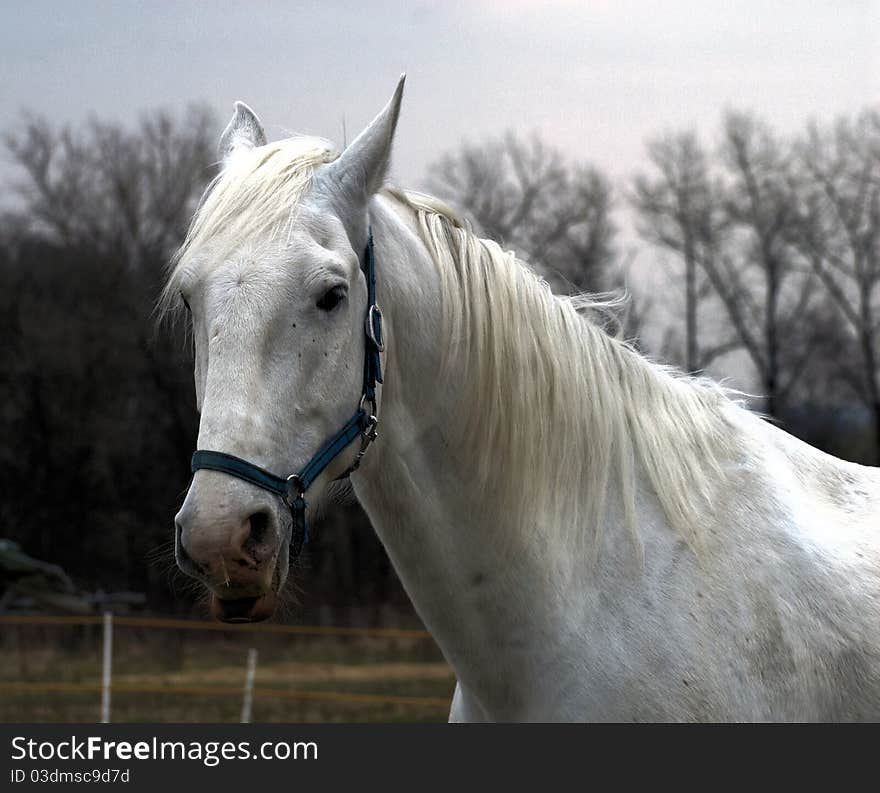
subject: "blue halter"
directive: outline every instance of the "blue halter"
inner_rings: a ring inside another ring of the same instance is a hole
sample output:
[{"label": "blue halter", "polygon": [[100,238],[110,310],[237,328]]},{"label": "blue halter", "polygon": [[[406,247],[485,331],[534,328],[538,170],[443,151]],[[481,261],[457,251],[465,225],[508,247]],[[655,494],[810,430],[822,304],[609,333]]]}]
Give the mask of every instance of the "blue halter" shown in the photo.
[{"label": "blue halter", "polygon": [[306,510],[305,493],[317,477],[359,436],[361,445],[354,462],[339,478],[346,477],[357,468],[368,447],[377,437],[376,383],[382,383],[380,352],[384,351],[384,343],[381,311],[376,301],[374,251],[372,233],[370,229],[362,269],[367,281],[368,303],[365,321],[366,342],[362,396],[355,414],[309,461],[301,470],[286,477],[280,477],[243,459],[218,451],[198,450],[194,452],[191,464],[191,472],[206,469],[223,472],[280,496],[291,511],[293,522],[291,536],[291,558],[296,558],[309,537]]}]

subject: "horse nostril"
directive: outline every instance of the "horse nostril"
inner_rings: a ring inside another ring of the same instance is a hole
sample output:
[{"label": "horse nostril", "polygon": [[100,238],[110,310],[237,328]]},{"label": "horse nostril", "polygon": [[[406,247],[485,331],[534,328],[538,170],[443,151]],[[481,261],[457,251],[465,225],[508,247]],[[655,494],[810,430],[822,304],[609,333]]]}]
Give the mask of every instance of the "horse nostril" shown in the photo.
[{"label": "horse nostril", "polygon": [[261,544],[264,542],[270,522],[270,515],[265,511],[260,510],[251,515],[249,519],[250,527],[250,542],[257,544]]},{"label": "horse nostril", "polygon": [[256,508],[252,505],[253,513],[248,516],[247,510],[195,516],[180,513],[175,521],[175,553],[178,566],[187,575],[230,586],[238,574],[249,576],[251,572],[244,573],[238,568],[245,568],[249,571],[267,570],[275,552],[277,522],[270,507]]}]

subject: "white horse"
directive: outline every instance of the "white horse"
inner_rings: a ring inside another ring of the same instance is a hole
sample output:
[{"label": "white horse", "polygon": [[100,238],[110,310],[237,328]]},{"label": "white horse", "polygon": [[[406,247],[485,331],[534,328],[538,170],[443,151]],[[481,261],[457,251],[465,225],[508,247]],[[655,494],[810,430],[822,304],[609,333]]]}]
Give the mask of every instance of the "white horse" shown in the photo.
[{"label": "white horse", "polygon": [[[340,156],[324,141],[300,136],[268,144],[257,116],[240,102],[221,140],[222,172],[202,201],[166,286],[166,304],[183,298],[191,308],[201,448],[249,460],[282,478],[301,468],[350,416],[363,392],[364,358],[370,351],[364,324],[368,295],[361,255],[373,230],[378,299],[385,313],[384,385],[377,396],[380,436],[350,480],[416,608],[457,675],[451,720],[814,720],[880,718],[880,472],[820,453],[745,410],[715,385],[660,368],[606,333],[579,311],[586,301],[557,297],[523,264],[491,242],[477,238],[440,201],[383,186],[402,97],[403,78],[388,106]],[[213,591],[215,613],[223,619],[258,619],[270,615],[287,574],[292,515],[281,498],[226,471],[198,469],[176,522],[178,563]],[[310,504],[353,463],[361,444],[354,440],[306,489]]]}]

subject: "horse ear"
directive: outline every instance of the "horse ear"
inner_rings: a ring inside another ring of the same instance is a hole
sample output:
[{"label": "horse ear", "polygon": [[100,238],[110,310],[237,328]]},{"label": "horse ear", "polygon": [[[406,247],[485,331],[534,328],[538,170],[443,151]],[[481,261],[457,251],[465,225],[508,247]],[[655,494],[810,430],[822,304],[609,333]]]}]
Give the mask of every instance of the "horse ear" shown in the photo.
[{"label": "horse ear", "polygon": [[400,111],[405,80],[405,73],[400,78],[393,96],[385,107],[342,153],[339,158],[327,166],[326,177],[331,180],[336,191],[341,191],[349,200],[364,202],[380,188],[387,173],[390,162],[392,143]]},{"label": "horse ear", "polygon": [[237,100],[234,104],[234,111],[233,116],[220,138],[218,152],[221,161],[225,161],[237,151],[246,151],[258,146],[265,145],[267,141],[263,127],[258,117],[246,104]]}]

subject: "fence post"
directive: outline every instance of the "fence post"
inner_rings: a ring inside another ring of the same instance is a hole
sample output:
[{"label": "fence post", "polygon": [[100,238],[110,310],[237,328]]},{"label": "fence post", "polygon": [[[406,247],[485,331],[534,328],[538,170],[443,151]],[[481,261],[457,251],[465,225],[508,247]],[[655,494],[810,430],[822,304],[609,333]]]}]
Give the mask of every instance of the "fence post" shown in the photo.
[{"label": "fence post", "polygon": [[248,652],[243,701],[240,722],[246,724],[251,721],[253,691],[256,665],[257,661],[257,648],[250,648]]},{"label": "fence post", "polygon": [[106,611],[103,616],[103,658],[101,712],[101,723],[110,723],[112,668],[112,643],[113,625],[112,612]]}]

